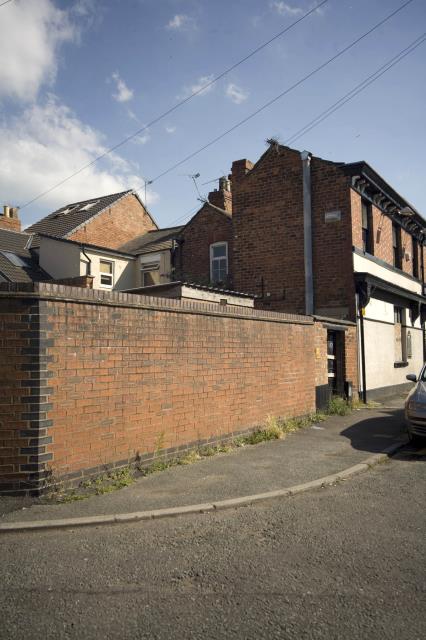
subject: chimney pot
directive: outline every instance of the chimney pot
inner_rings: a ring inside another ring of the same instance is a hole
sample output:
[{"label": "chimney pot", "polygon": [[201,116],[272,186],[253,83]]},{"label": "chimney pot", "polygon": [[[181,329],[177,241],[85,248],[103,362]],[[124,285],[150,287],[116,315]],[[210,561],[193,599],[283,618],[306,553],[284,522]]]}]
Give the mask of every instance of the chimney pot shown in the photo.
[{"label": "chimney pot", "polygon": [[10,217],[10,209],[9,205],[4,205],[4,216],[6,217]]}]

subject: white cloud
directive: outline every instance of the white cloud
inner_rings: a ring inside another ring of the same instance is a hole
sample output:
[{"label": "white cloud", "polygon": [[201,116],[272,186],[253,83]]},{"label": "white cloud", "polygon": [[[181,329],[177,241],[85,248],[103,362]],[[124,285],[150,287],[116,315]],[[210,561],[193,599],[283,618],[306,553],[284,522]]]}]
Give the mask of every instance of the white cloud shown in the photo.
[{"label": "white cloud", "polygon": [[187,15],[181,14],[177,14],[171,19],[166,26],[166,29],[171,30],[178,31],[182,31],[195,30],[197,27],[195,20],[191,17]]},{"label": "white cloud", "polygon": [[136,136],[131,140],[135,143],[140,145],[144,145],[148,142],[149,142],[151,138],[149,132],[145,131],[141,134]]},{"label": "white cloud", "polygon": [[295,16],[300,15],[304,12],[302,8],[290,5],[282,1],[275,1],[270,5],[281,15],[286,15]]},{"label": "white cloud", "polygon": [[225,94],[236,104],[240,104],[245,101],[248,97],[248,93],[233,83],[228,83]]},{"label": "white cloud", "polygon": [[112,96],[117,102],[127,102],[132,99],[134,94],[133,90],[129,89],[129,88],[124,81],[120,76],[118,72],[114,72],[111,77],[111,80],[115,83],[116,87],[116,93],[113,93]]},{"label": "white cloud", "polygon": [[168,134],[172,134],[176,132],[176,127],[174,126],[167,126],[166,125],[165,130]]},{"label": "white cloud", "polygon": [[[62,104],[50,94],[42,104],[29,106],[20,116],[16,116],[9,122],[0,122],[0,138],[2,142],[2,151],[0,155],[0,191],[6,201],[21,204],[31,199],[73,173],[81,167],[89,163],[106,150],[103,137],[100,132],[81,122],[69,108]],[[112,153],[99,163],[93,165],[48,194],[41,201],[47,212],[65,203],[123,190],[140,183],[134,167],[119,155]],[[24,216],[31,213],[31,206],[23,211]],[[150,193],[150,197],[153,202],[156,194]]]},{"label": "white cloud", "polygon": [[42,85],[52,83],[56,75],[57,69],[57,51],[60,45],[66,42],[76,40],[78,36],[78,27],[69,19],[69,14],[56,8],[51,0],[39,0],[35,2],[28,2],[24,0],[16,0],[2,8],[0,26],[0,99],[5,97],[27,101],[35,99]]},{"label": "white cloud", "polygon": [[183,99],[188,97],[195,93],[198,95],[204,95],[208,93],[212,90],[214,85],[210,84],[214,78],[213,74],[208,75],[200,77],[193,85],[184,87],[183,92],[177,99]]}]

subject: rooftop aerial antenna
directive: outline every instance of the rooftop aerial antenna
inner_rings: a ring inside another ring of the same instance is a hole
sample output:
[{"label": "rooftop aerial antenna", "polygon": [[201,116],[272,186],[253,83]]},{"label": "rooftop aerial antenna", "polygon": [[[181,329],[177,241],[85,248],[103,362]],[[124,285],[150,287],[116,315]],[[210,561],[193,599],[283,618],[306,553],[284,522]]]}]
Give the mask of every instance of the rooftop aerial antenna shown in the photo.
[{"label": "rooftop aerial antenna", "polygon": [[147,185],[149,185],[153,183],[153,180],[150,180],[142,176],[141,177],[144,183],[144,205],[146,208],[147,204]]},{"label": "rooftop aerial antenna", "polygon": [[198,200],[203,203],[207,201],[205,197],[201,194],[197,183],[197,179],[200,177],[200,173],[198,172],[194,174],[181,174],[192,179],[195,188],[198,196]]}]

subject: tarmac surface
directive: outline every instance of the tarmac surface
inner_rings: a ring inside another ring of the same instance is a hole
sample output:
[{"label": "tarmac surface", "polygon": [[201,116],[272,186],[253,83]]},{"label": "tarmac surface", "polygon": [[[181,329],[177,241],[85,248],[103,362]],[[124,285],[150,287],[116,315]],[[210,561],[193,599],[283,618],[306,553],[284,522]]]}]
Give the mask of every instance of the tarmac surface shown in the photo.
[{"label": "tarmac surface", "polygon": [[205,458],[191,465],[174,467],[139,479],[129,487],[85,500],[60,504],[30,499],[0,497],[0,524],[129,513],[139,511],[178,507],[201,503],[208,503],[281,489],[308,482],[342,471],[351,466],[361,463],[372,455],[382,453],[392,445],[406,442],[406,438],[402,406],[402,397],[386,401],[378,408],[357,410],[346,416],[331,416],[324,422],[288,435],[285,439],[267,442],[238,449],[228,453]]},{"label": "tarmac surface", "polygon": [[249,640],[357,640],[361,639],[422,640],[426,637],[425,527],[426,455],[407,446],[387,462],[337,485],[237,509],[176,518],[107,526],[3,534],[0,541],[0,637],[9,640],[54,640],[62,638],[73,640],[164,640],[184,638],[190,640],[244,639]]}]

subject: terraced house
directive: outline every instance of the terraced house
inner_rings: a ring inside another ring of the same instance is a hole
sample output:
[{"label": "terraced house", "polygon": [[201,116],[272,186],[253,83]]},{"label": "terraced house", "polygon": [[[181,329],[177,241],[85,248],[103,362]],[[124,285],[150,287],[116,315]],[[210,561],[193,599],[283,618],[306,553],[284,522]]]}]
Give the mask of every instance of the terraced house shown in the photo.
[{"label": "terraced house", "polygon": [[325,404],[330,393],[360,392],[364,398],[405,389],[407,373],[417,373],[424,360],[424,324],[426,317],[424,274],[426,224],[420,213],[366,162],[347,163],[333,162],[280,145],[272,139],[267,150],[255,164],[246,159],[233,162],[230,175],[220,179],[219,185],[186,225],[161,230],[133,190],[66,205],[20,233],[16,209],[6,211],[0,218],[0,251],[0,277],[7,281],[51,280],[101,289],[113,289],[165,297],[180,296],[226,301],[235,292],[253,297],[257,308],[315,316],[319,335],[316,357],[328,368],[327,385],[321,372],[317,387],[317,405]]},{"label": "terraced house", "polygon": [[[210,278],[223,281],[234,290],[256,294],[256,306],[266,309],[314,315],[328,331],[328,388],[341,392],[350,381],[365,398],[406,388],[406,373],[418,373],[424,359],[424,322],[426,318],[426,298],[424,294],[424,272],[426,223],[420,213],[366,162],[345,163],[333,162],[283,146],[272,140],[267,150],[255,164],[246,159],[233,162],[231,174],[212,196],[227,203],[228,220],[202,211],[182,230],[182,279],[189,274],[204,282],[210,271]],[[357,361],[353,362],[347,347],[347,326],[357,325]],[[216,278],[213,265],[216,245],[222,248],[223,264],[220,278]],[[194,250],[192,238],[205,239],[205,245]]]}]

